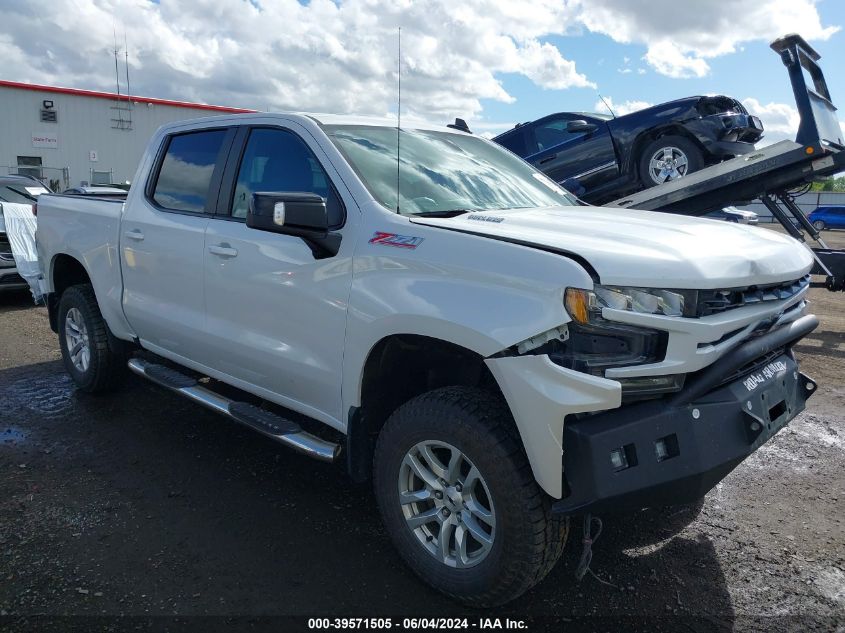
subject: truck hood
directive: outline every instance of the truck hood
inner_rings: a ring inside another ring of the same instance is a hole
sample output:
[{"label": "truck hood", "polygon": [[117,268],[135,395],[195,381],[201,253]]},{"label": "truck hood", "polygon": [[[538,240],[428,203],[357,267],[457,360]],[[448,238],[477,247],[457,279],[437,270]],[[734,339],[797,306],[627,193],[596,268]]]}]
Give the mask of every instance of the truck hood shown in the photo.
[{"label": "truck hood", "polygon": [[576,207],[556,207],[471,213],[452,218],[411,217],[413,223],[459,231],[558,252],[585,260],[596,271],[602,284],[689,289],[719,289],[773,283],[795,279],[808,273],[813,261],[809,251],[794,239],[765,228],[649,211],[580,206]]}]

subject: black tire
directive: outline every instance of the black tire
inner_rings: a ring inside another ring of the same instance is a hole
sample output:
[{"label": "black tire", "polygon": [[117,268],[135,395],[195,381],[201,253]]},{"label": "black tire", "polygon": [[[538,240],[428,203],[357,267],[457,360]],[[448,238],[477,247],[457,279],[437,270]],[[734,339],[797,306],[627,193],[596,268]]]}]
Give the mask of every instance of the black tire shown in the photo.
[{"label": "black tire", "polygon": [[[91,393],[112,391],[121,385],[127,372],[126,362],[127,356],[126,349],[120,341],[111,336],[99,308],[93,289],[89,283],[68,287],[61,296],[58,312],[59,343],[65,368],[80,390]],[[81,316],[86,329],[89,352],[89,362],[86,369],[82,370],[76,366],[71,358],[71,352],[68,348],[67,326],[67,314],[75,308]]]},{"label": "black tire", "polygon": [[[434,588],[470,606],[481,607],[501,605],[521,595],[545,577],[560,557],[569,532],[569,519],[551,515],[551,499],[537,485],[517,433],[507,404],[500,396],[477,388],[461,387],[445,387],[423,394],[407,402],[393,413],[380,433],[375,451],[374,482],[376,497],[385,526],[400,555],[416,574]],[[407,452],[423,441],[446,442],[459,450],[481,473],[489,490],[496,526],[489,554],[473,567],[459,569],[449,566],[426,549],[408,525],[399,500],[398,486],[400,469]]]},{"label": "black tire", "polygon": [[818,231],[826,230],[826,225],[824,221],[820,220],[817,220],[813,222],[813,227]]},{"label": "black tire", "polygon": [[667,148],[674,148],[680,151],[687,159],[686,167],[681,175],[684,176],[699,170],[705,166],[705,158],[702,149],[688,138],[676,135],[667,135],[659,138],[647,145],[640,155],[639,160],[639,178],[645,188],[649,188],[659,184],[651,175],[650,162],[652,157],[659,152],[663,152]]}]

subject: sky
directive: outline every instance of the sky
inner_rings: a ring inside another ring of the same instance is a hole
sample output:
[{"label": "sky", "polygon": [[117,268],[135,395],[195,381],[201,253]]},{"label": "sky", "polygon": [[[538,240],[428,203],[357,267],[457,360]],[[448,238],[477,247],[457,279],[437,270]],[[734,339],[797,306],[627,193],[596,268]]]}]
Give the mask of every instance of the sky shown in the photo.
[{"label": "sky", "polygon": [[278,111],[304,111],[396,116],[398,71],[401,67],[402,118],[444,122],[463,117],[475,131],[490,136],[523,122],[557,111],[603,111],[600,93],[618,115],[652,104],[695,94],[726,94],[737,98],[762,119],[767,130],[764,144],[794,136],[798,121],[786,71],[767,43],[788,32],[801,33],[821,55],[834,103],[845,104],[845,79],[840,65],[845,56],[845,0],[688,0],[660,4],[648,0],[198,0],[54,0],[47,4],[23,0],[0,0],[0,79],[108,91],[115,91],[114,55],[115,39],[121,61],[121,91],[126,91],[123,61],[128,50],[131,94]]}]

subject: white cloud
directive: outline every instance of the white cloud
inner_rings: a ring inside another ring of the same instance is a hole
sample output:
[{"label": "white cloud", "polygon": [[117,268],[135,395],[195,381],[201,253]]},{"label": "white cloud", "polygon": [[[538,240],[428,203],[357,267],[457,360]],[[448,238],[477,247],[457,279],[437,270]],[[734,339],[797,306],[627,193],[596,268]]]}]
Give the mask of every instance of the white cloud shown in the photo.
[{"label": "white cloud", "polygon": [[675,78],[704,77],[708,72],[710,67],[704,59],[691,55],[685,54],[679,46],[669,41],[660,41],[651,45],[644,57],[645,61],[655,69],[658,73]]},{"label": "white cloud", "polygon": [[764,105],[754,98],[750,97],[742,99],[742,103],[750,113],[759,117],[763,123],[764,131],[764,137],[756,146],[761,147],[783,140],[794,140],[800,123],[800,117],[797,110],[793,105],[771,102]]},{"label": "white cloud", "polygon": [[520,73],[545,89],[595,86],[559,49],[540,38],[551,33],[568,33],[574,10],[558,0],[536,0],[529,10],[506,0],[468,0],[457,6],[447,0],[419,2],[408,0],[312,0],[304,6],[293,0],[194,0],[190,2],[131,0],[56,0],[48,7],[23,0],[1,0],[3,20],[0,29],[0,58],[5,61],[3,73],[5,79],[113,90],[113,25],[117,23],[118,45],[122,47],[125,26],[130,53],[132,92],[138,94],[267,109],[284,109],[382,114],[395,110],[397,83],[397,28],[402,27],[402,99],[405,112],[439,122],[459,115],[470,120],[481,112],[483,98],[509,103],[514,99],[502,86],[499,73]]},{"label": "white cloud", "polygon": [[[0,0],[0,55],[5,79],[113,90],[113,24],[117,25],[119,47],[125,25],[130,51],[132,90],[136,94],[256,108],[385,114],[396,110],[397,28],[402,26],[402,79],[403,115],[441,122],[459,116],[472,123],[482,117],[482,100],[515,101],[502,84],[503,73],[518,73],[544,89],[593,88],[597,84],[577,68],[573,57],[592,55],[577,36],[587,30],[606,35],[618,42],[644,45],[643,61],[657,72],[674,77],[702,76],[709,71],[708,60],[740,49],[744,42],[769,39],[796,30],[809,39],[828,39],[839,27],[822,24],[814,0],[722,0],[715,12],[712,0],[689,0],[655,8],[652,0],[463,0],[311,0],[303,5],[295,0],[55,0],[48,5],[20,0]],[[571,36],[565,45],[553,46],[548,36]],[[619,70],[627,75],[633,61],[626,56]],[[647,71],[635,61],[637,75]]]},{"label": "white cloud", "polygon": [[756,99],[750,97],[742,100],[742,103],[750,113],[761,118],[767,131],[780,134],[795,135],[797,131],[800,121],[800,117],[797,110],[794,106],[787,104],[770,102],[770,103],[763,105]]},{"label": "white cloud", "polygon": [[644,101],[630,100],[620,103],[614,103],[612,97],[605,97],[603,102],[600,98],[594,105],[594,111],[601,113],[609,113],[611,112],[617,116],[621,116],[650,107],[655,104]]},{"label": "white cloud", "polygon": [[[757,99],[750,97],[742,99],[742,103],[750,113],[759,117],[764,125],[764,137],[757,144],[758,148],[784,140],[795,140],[800,122],[800,117],[798,111],[794,105],[772,102],[765,104],[760,103]],[[840,129],[845,131],[845,121],[840,121]]]},{"label": "white cloud", "polygon": [[543,88],[558,89],[573,87],[597,87],[593,82],[588,81],[586,77],[576,71],[574,62],[564,59],[557,48],[548,43],[541,44],[536,41],[529,41],[519,52],[513,67]]},{"label": "white cloud", "polygon": [[673,77],[701,77],[709,71],[708,59],[734,52],[745,42],[760,40],[771,40],[786,33],[799,32],[808,40],[825,40],[838,31],[839,26],[823,26],[814,0],[721,0],[717,4],[710,0],[689,0],[662,5],[657,9],[652,0],[574,0],[578,7],[577,20],[591,31],[605,34],[617,42],[643,44],[648,48],[644,58],[657,72]]}]

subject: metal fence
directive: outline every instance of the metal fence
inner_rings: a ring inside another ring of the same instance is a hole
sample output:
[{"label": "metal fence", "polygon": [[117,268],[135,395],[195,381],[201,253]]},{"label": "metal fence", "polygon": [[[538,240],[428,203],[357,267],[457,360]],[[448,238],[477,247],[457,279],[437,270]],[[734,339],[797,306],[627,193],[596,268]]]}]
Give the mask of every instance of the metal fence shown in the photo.
[{"label": "metal fence", "polygon": [[107,185],[113,183],[113,169],[105,170],[96,170],[92,168],[90,171],[90,185]]},{"label": "metal fence", "polygon": [[[795,202],[806,216],[820,206],[831,205],[841,205],[845,206],[845,192],[807,192],[803,194],[795,197]],[[739,208],[757,213],[760,218],[760,222],[768,223],[777,222],[771,215],[767,208],[760,201],[755,201],[747,205],[744,205]]]}]

